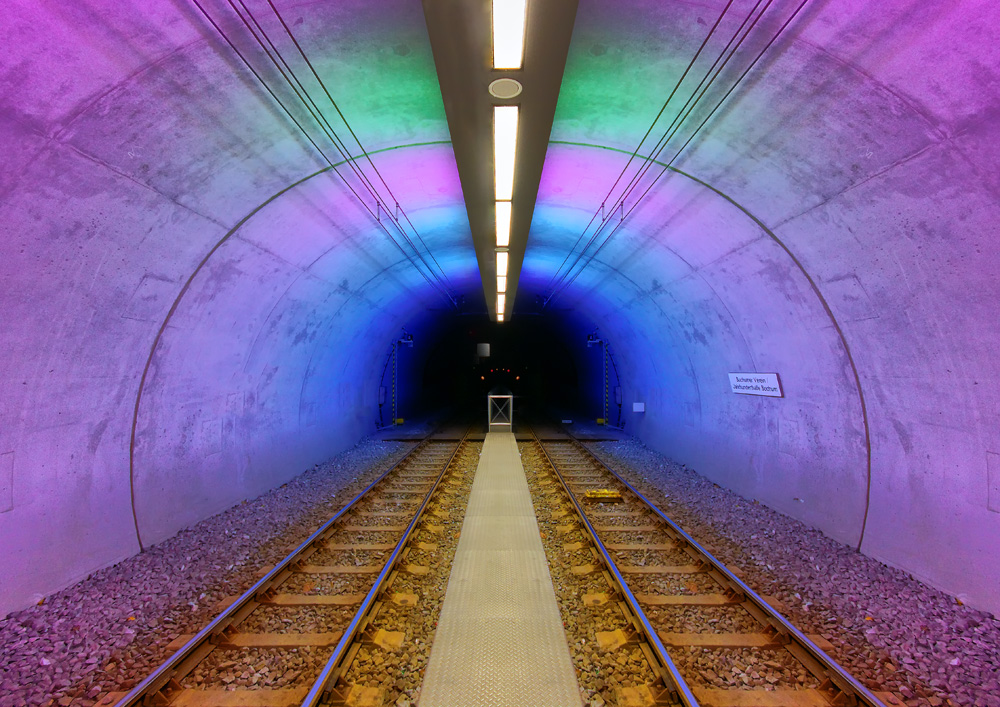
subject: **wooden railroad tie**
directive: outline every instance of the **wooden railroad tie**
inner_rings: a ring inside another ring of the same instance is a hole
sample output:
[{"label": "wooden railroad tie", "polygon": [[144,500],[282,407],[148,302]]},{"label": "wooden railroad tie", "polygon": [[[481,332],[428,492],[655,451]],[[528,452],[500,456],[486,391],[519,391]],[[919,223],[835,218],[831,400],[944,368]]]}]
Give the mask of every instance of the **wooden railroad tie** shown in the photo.
[{"label": "wooden railroad tie", "polygon": [[[787,637],[774,633],[680,633],[658,632],[659,637],[665,646],[712,648],[722,649],[731,648],[756,648],[764,650],[776,650],[785,646],[788,641]],[[833,648],[827,639],[817,634],[811,634],[806,636],[821,649],[825,651]]]},{"label": "wooden railroad tie", "polygon": [[323,565],[303,564],[296,567],[297,572],[305,574],[378,574],[383,569],[383,565],[367,565],[363,566],[343,565]]},{"label": "wooden railroad tie", "polygon": [[396,547],[396,543],[390,543],[348,544],[327,542],[325,549],[333,551],[349,551],[353,550],[364,551],[391,551]]},{"label": "wooden railroad tie", "polygon": [[722,594],[682,595],[659,595],[635,594],[636,601],[651,606],[722,606],[740,603],[739,599]]},{"label": "wooden railroad tie", "polygon": [[374,526],[352,525],[345,525],[336,529],[337,531],[358,532],[387,532],[400,533],[406,531],[407,525],[392,525]]},{"label": "wooden railroad tie", "polygon": [[313,595],[278,593],[265,599],[260,600],[260,604],[268,604],[278,606],[351,606],[360,604],[366,596],[362,594],[327,595]]},{"label": "wooden railroad tie", "polygon": [[662,531],[664,527],[654,525],[632,526],[598,525],[594,524],[593,528],[595,532],[600,533],[627,532],[651,532]]},{"label": "wooden railroad tie", "polygon": [[671,551],[677,549],[677,545],[672,543],[651,543],[647,544],[639,543],[605,543],[606,549],[613,551]]},{"label": "wooden railroad tie", "polygon": [[[341,630],[325,633],[255,633],[227,632],[222,634],[217,645],[223,648],[288,648],[311,647],[331,647],[336,645],[342,635]],[[167,649],[171,651],[177,651],[193,638],[196,634],[182,634],[168,644]]]},{"label": "wooden railroad tie", "polygon": [[648,511],[644,510],[629,510],[625,509],[619,510],[606,510],[600,507],[592,507],[588,510],[588,514],[593,516],[598,519],[615,518],[633,518],[637,520],[643,519],[648,515]]},{"label": "wooden railroad tie", "polygon": [[828,707],[832,704],[830,694],[824,690],[810,689],[779,688],[769,691],[758,689],[725,689],[692,687],[692,692],[702,707]]},{"label": "wooden railroad tie", "polygon": [[703,565],[693,565],[661,565],[639,566],[619,566],[618,569],[623,574],[696,574],[706,572],[707,568]]},{"label": "wooden railroad tie", "polygon": [[[309,693],[309,686],[300,688],[289,688],[242,690],[231,691],[219,688],[211,689],[176,689],[170,692],[170,707],[299,707]],[[103,707],[114,705],[128,693],[121,693],[110,693],[97,704]]]}]

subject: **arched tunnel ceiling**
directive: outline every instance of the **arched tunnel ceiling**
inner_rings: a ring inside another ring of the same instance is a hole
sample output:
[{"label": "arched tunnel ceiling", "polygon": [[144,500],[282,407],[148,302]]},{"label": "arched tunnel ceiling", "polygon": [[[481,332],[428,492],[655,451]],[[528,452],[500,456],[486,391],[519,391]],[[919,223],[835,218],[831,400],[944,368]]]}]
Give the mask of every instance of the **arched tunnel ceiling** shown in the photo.
[{"label": "arched tunnel ceiling", "polygon": [[[190,0],[42,3],[17,0],[0,20],[4,169],[0,176],[2,359],[0,426],[0,531],[6,564],[0,611],[8,610],[136,551],[219,509],[285,481],[370,431],[384,354],[402,327],[430,338],[454,312],[484,312],[483,294],[423,15],[415,1],[276,3],[372,159],[356,161],[387,205],[399,200],[412,249],[358,179],[326,140],[316,137],[329,162],[306,140]],[[998,160],[998,56],[983,27],[996,26],[1000,10],[988,2],[811,2],[591,262],[542,309],[563,263],[725,3],[583,0],[579,9],[512,316],[542,315],[597,328],[613,343],[623,369],[626,402],[645,401],[646,413],[626,418],[629,431],[714,479],[987,609],[999,610],[1000,476],[996,366]],[[778,401],[731,395],[727,371],[778,371],[786,394]],[[282,85],[222,0],[202,4],[273,87]],[[776,27],[765,19],[749,44],[759,49]],[[772,8],[779,22],[800,3],[777,1]],[[747,59],[719,79],[728,88]],[[752,3],[736,2],[732,11],[741,20]],[[295,50],[285,36],[279,46],[292,62]],[[328,103],[331,124],[351,142]],[[246,2],[263,20],[268,5]]]}]

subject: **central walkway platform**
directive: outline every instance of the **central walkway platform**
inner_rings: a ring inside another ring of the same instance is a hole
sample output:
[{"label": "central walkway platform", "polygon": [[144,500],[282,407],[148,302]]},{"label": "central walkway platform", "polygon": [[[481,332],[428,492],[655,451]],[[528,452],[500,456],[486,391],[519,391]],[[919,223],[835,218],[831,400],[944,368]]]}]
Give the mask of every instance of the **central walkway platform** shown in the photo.
[{"label": "central walkway platform", "polygon": [[542,707],[581,706],[581,698],[518,450],[513,433],[491,431],[484,442],[419,700],[420,707],[464,707],[493,706]]}]

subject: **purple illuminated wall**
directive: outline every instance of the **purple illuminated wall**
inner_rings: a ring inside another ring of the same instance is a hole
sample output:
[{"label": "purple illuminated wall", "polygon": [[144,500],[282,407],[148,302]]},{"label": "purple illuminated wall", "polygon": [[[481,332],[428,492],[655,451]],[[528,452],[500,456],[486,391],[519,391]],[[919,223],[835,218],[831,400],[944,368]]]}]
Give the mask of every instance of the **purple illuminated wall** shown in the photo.
[{"label": "purple illuminated wall", "polygon": [[[133,512],[146,543],[163,539],[191,522],[275,485],[354,442],[372,427],[384,352],[403,327],[429,342],[447,317],[448,305],[396,248],[187,0],[82,0],[73,3],[14,1],[0,22],[1,85],[0,260],[0,540],[3,556],[0,614],[137,551]],[[862,550],[981,606],[1000,612],[1000,440],[996,384],[998,292],[998,60],[986,27],[1000,25],[1000,10],[988,2],[813,2],[763,61],[616,235],[549,307],[567,337],[583,337],[594,326],[612,341],[625,384],[625,406],[645,401],[646,414],[625,416],[630,431],[715,480],[856,545],[865,527]],[[582,0],[522,276],[518,305],[530,308],[573,245],[724,3]],[[482,290],[419,2],[355,0],[335,3],[278,3],[457,294],[480,303]],[[726,373],[739,370],[777,371],[787,394],[780,401],[732,395]],[[222,26],[233,37],[244,36],[231,19]],[[774,2],[786,15],[796,3]]]},{"label": "purple illuminated wall", "polygon": [[[997,365],[998,255],[993,241],[998,219],[998,62],[995,48],[984,43],[975,27],[998,21],[996,6],[975,2],[937,3],[812,3],[711,122],[596,257],[549,306],[582,311],[615,343],[627,385],[626,402],[645,401],[646,413],[627,416],[628,427],[651,444],[726,486],[803,520],[851,546],[862,541],[861,550],[994,612],[1000,605],[1000,491]],[[724,4],[582,1],[523,272],[523,286],[544,291],[606,194]],[[781,400],[733,395],[726,375],[732,371],[778,372],[786,393]]]},{"label": "purple illuminated wall", "polygon": [[[417,338],[410,374],[415,375],[447,305],[348,190],[186,2],[94,2],[16,3],[4,21],[4,46],[19,48],[3,65],[4,103],[0,117],[5,152],[0,219],[5,225],[2,258],[2,379],[0,540],[4,565],[0,614],[138,550],[132,510],[144,543],[153,543],[212,513],[283,482],[373,430],[384,354],[404,325]],[[296,30],[423,241],[456,291],[481,300],[479,278],[426,33],[418,5],[354,3],[286,10]],[[375,206],[356,176],[347,183]]]}]

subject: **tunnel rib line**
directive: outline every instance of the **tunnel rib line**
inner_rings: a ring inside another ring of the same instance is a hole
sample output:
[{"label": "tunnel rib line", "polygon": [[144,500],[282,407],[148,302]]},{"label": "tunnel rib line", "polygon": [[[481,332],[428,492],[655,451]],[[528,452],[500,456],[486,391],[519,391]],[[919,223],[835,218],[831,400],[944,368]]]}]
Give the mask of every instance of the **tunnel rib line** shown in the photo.
[{"label": "tunnel rib line", "polygon": [[441,273],[442,277],[449,288],[453,289],[447,275],[423,240],[416,228],[405,211],[399,203],[391,189],[371,158],[369,153],[363,145],[331,94],[324,82],[275,5],[272,0],[266,0],[320,86],[346,127],[365,158],[374,171],[417,238]]},{"label": "tunnel rib line", "polygon": [[[346,163],[354,171],[354,159],[350,156],[342,153],[344,160],[335,164],[313,138],[285,104],[228,36],[205,9],[199,0],[191,0],[216,31],[226,42],[262,86],[295,125],[301,133],[333,170],[391,241],[429,284],[448,300],[451,305],[455,306],[454,300],[440,282],[431,269],[430,274],[434,281],[415,264],[411,257],[388,230],[377,213],[373,211],[357,191],[336,167]],[[377,202],[381,206],[381,200],[370,192]],[[231,6],[233,0],[227,0]]]},{"label": "tunnel rib line", "polygon": [[[549,296],[549,301],[570,286],[623,225],[626,219],[633,212],[679,157],[701,131],[713,116],[805,6],[809,0],[804,0],[778,29],[764,47],[730,87],[669,161],[661,172],[654,178],[628,211],[625,211],[625,202],[634,192],[639,180],[645,175],[687,118],[691,115],[709,89],[774,1],[768,0],[767,4],[753,22],[701,92],[697,94],[701,84],[692,92],[692,97],[698,94],[680,120],[673,132],[667,133],[661,138],[662,146],[631,181],[628,190],[614,205],[610,212],[612,214],[621,208],[621,217],[594,252],[585,259],[583,264],[573,277],[569,278],[570,270],[563,276],[562,281]],[[610,217],[602,221],[586,246],[577,257],[573,267],[585,257],[585,253],[598,238],[605,225],[611,221]],[[759,0],[734,34],[733,39],[742,31],[749,19],[760,5]],[[720,57],[728,51],[732,43],[732,38],[721,53]],[[715,69],[718,59],[706,73],[706,78]]]},{"label": "tunnel rib line", "polygon": [[[630,155],[626,164],[608,191],[605,201],[609,198],[640,150],[683,82],[732,5],[735,0],[729,0],[703,41],[683,72],[639,143]],[[551,279],[547,287],[551,288],[553,283],[559,279],[559,275],[572,253],[583,239],[587,231],[603,209],[599,208],[595,212],[574,245],[567,254]],[[643,160],[655,159],[652,155]]]},{"label": "tunnel rib line", "polygon": [[[548,285],[557,282],[549,298],[550,299],[563,289],[563,283],[594,243],[611,220],[611,216],[621,208],[624,221],[624,204],[633,192],[636,185],[647,173],[670,141],[680,130],[683,124],[698,106],[705,95],[761,19],[774,0],[769,0],[756,19],[751,20],[764,0],[757,0],[716,58],[689,95],[685,102],[648,155],[643,158],[643,162],[624,188],[621,196],[616,199],[605,216],[605,206],[637,152],[637,148],[610,189],[599,207],[564,260],[563,265],[570,257],[598,215],[601,214],[601,222],[565,274],[559,277],[562,265]],[[714,26],[689,65],[689,70],[716,29]],[[672,99],[674,94],[687,75],[686,69],[668,100]],[[663,111],[662,109],[652,124],[655,125]],[[716,26],[720,23],[725,12],[717,19]],[[651,124],[647,134],[653,129]],[[645,135],[640,145],[646,140]]]},{"label": "tunnel rib line", "polygon": [[[251,219],[267,206],[293,189],[318,176],[331,171],[334,167],[330,166],[314,172],[290,184],[256,206],[227,231],[222,237],[205,255],[185,281],[164,318],[155,336],[141,374],[132,415],[129,444],[129,481],[130,503],[136,538],[140,553],[146,550],[140,530],[136,505],[135,480],[135,453],[138,419],[141,403],[152,362],[167,327],[194,280],[215,253]],[[376,152],[384,152],[411,147],[418,147],[449,143],[445,141],[416,143],[385,148]]]},{"label": "tunnel rib line", "polygon": [[[379,211],[384,209],[387,216],[399,232],[403,239],[421,261],[438,284],[442,293],[454,306],[454,300],[450,293],[451,287],[446,275],[435,259],[431,256],[441,273],[440,278],[424,258],[419,249],[415,246],[390,209],[378,193],[373,183],[355,161],[354,157],[309,92],[260,23],[247,6],[244,0],[237,0],[244,11],[257,27],[256,32],[235,6],[232,0],[226,0],[230,6],[279,72],[284,80],[326,136],[333,144],[343,159],[348,160],[348,166],[363,184],[365,189],[376,202],[379,207],[374,217],[381,224]],[[279,14],[279,19],[305,59],[304,54]],[[336,110],[353,136],[355,134],[334,102]],[[356,141],[370,164],[374,169],[374,164],[355,136]],[[415,234],[429,254],[429,250],[414,227]],[[397,209],[400,208],[394,194],[389,190]],[[261,38],[265,39],[272,49],[266,47]],[[307,57],[305,62],[313,69]],[[412,260],[407,256],[408,260],[416,267]],[[388,189],[383,178],[382,183]],[[383,225],[383,229],[392,238]]]},{"label": "tunnel rib line", "polygon": [[[713,63],[706,71],[698,85],[694,88],[684,105],[658,141],[652,153],[632,177],[620,196],[608,213],[613,215],[620,207],[622,215],[619,221],[608,235],[605,242],[613,235],[626,217],[624,205],[670,142],[680,131],[685,122],[699,106],[701,101],[775,0],[768,0],[760,14],[750,23],[751,18],[760,6],[763,0],[758,0],[754,6],[744,19]],[[609,215],[598,227],[586,245],[580,252],[573,264],[563,277],[563,281],[559,286],[560,291],[573,282],[576,278],[590,263],[589,257],[573,278],[566,282],[572,271],[599,237],[604,228],[611,220]],[[602,248],[602,244],[591,257],[595,257]],[[743,36],[736,41],[742,31]],[[699,131],[700,126],[691,137]],[[654,185],[659,177],[653,180]],[[641,201],[642,195],[636,202]]]},{"label": "tunnel rib line", "polygon": [[[759,218],[735,199],[719,189],[687,172],[665,163],[656,163],[662,165],[664,169],[683,176],[715,193],[740,210],[749,218],[783,250],[806,279],[830,320],[839,338],[851,368],[857,390],[864,430],[866,459],[866,483],[864,509],[859,535],[855,550],[860,553],[864,541],[870,509],[872,481],[872,445],[869,415],[859,369],[853,355],[845,333],[828,302],[814,279],[797,256],[791,250],[787,244],[780,238]],[[551,141],[555,144],[593,148],[621,152],[625,151],[617,148],[580,142],[560,141]]]},{"label": "tunnel rib line", "polygon": [[[413,242],[385,200],[381,198],[374,183],[357,163],[346,143],[338,134],[302,81],[244,0],[236,0],[257,29],[253,29],[231,0],[227,0],[255,40],[278,70],[284,80],[343,158],[351,161],[349,165],[352,171],[364,185],[367,193],[386,211],[386,215],[406,243],[448,294],[454,289],[443,270],[412,223],[407,220],[420,244],[440,272],[439,277]],[[353,130],[284,20],[272,4],[272,9],[318,82],[365,157],[388,192],[396,209],[405,215],[398,201]],[[269,50],[262,40],[266,40]]]}]

